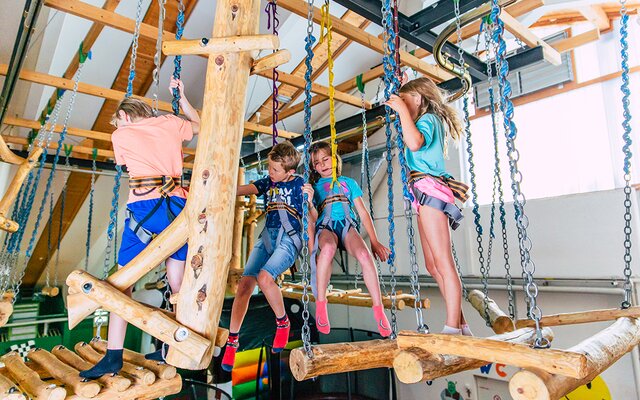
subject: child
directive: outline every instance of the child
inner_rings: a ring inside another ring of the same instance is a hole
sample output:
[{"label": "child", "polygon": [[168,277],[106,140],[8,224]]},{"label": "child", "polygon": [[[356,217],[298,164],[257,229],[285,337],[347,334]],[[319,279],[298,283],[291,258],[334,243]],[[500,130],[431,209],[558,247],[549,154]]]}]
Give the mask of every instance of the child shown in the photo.
[{"label": "child", "polygon": [[363,277],[373,303],[373,311],[379,332],[384,337],[389,336],[392,332],[382,304],[378,278],[372,255],[358,232],[352,207],[354,206],[369,236],[373,252],[378,259],[385,261],[389,256],[390,251],[378,241],[373,221],[362,199],[362,191],[353,179],[341,176],[341,159],[337,155],[337,181],[332,185],[332,158],[330,145],[325,142],[317,142],[310,148],[312,174],[310,179],[313,189],[308,185],[307,190],[315,192],[314,201],[319,210],[310,209],[311,218],[317,218],[315,241],[316,245],[312,255],[312,266],[316,264],[315,279],[312,274],[312,284],[316,297],[316,321],[319,333],[327,334],[331,331],[328,317],[326,291],[332,271],[332,263],[337,248],[345,249],[362,264]]},{"label": "child", "polygon": [[[244,275],[239,282],[232,308],[228,339],[221,366],[226,372],[233,369],[241,325],[246,314],[250,298],[257,283],[276,316],[276,332],[273,343],[273,352],[281,352],[288,342],[290,325],[279,286],[275,282],[276,278],[293,265],[302,246],[301,223],[303,200],[303,179],[294,173],[300,161],[300,154],[290,142],[286,141],[275,145],[268,155],[268,168],[269,176],[251,184],[239,186],[237,190],[237,196],[256,194],[260,196],[266,194],[267,213],[265,226],[245,265]],[[309,202],[313,197],[309,196]]]},{"label": "child", "polygon": [[400,90],[400,96],[392,95],[386,104],[397,112],[402,126],[407,164],[411,171],[411,185],[416,198],[413,204],[418,213],[418,226],[427,269],[436,281],[445,301],[447,316],[445,325],[442,333],[472,335],[462,313],[461,306],[462,291],[460,279],[456,271],[452,256],[449,224],[455,230],[463,216],[455,203],[454,196],[465,202],[467,186],[455,180],[446,172],[444,159],[447,152],[447,140],[449,136],[456,140],[460,138],[462,131],[461,124],[454,108],[446,104],[438,87],[428,78],[419,78],[405,84]]},{"label": "child", "polygon": [[[173,115],[153,116],[152,109],[143,101],[132,98],[126,98],[120,102],[113,116],[112,123],[117,129],[113,132],[112,140],[116,163],[120,165],[126,165],[130,176],[129,184],[130,188],[123,234],[118,257],[118,268],[126,265],[148,245],[154,235],[162,232],[183,209],[186,201],[186,192],[181,186],[181,179],[183,163],[182,142],[191,140],[194,134],[198,134],[200,118],[185,96],[183,83],[179,80],[171,79],[170,90],[177,88],[181,94],[180,105],[188,121]],[[96,379],[103,375],[117,373],[123,366],[123,345],[126,332],[127,322],[112,312],[108,328],[108,343],[106,355],[92,368],[80,373],[82,378]],[[174,294],[180,289],[187,252],[186,244],[165,261],[168,281]],[[162,360],[162,348],[158,351],[147,356],[151,359]],[[126,293],[131,295],[131,288]]]}]

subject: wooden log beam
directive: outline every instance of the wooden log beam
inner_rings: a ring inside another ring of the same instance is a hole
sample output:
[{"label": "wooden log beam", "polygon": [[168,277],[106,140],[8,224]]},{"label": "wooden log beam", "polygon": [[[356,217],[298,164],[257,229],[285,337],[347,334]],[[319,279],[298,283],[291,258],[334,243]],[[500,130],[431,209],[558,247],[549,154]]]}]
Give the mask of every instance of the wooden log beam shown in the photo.
[{"label": "wooden log beam", "polygon": [[[121,372],[134,382],[134,386],[148,386],[153,384],[156,380],[155,374],[152,372],[144,368],[125,361],[122,368]],[[74,347],[76,353],[89,362],[94,364],[100,361],[103,357],[103,355],[99,353],[88,344],[84,342],[79,342]]]},{"label": "wooden log beam", "polygon": [[560,65],[562,61],[560,53],[547,43],[532,32],[529,28],[525,26],[507,12],[503,11],[500,15],[500,19],[504,22],[505,28],[529,47],[536,47],[541,46],[543,50],[543,58],[550,63],[554,65]]},{"label": "wooden log beam", "polygon": [[259,59],[254,60],[251,69],[251,74],[258,74],[264,71],[271,70],[289,62],[291,57],[289,50],[282,49],[263,57]]},{"label": "wooden log beam", "polygon": [[[253,61],[247,52],[210,55],[207,67],[199,140],[186,209],[189,224],[187,264],[191,266],[185,269],[176,312],[177,321],[208,338],[215,339],[223,304],[232,244],[229,233],[232,229],[242,135],[247,85]],[[212,37],[221,37],[258,34],[260,0],[217,1]],[[201,358],[189,357],[171,345],[166,358],[170,364],[189,369],[203,369],[209,365],[214,349],[213,345]]]},{"label": "wooden log beam", "polygon": [[[28,146],[28,141],[26,137],[13,136],[1,135],[7,143],[17,144],[25,146]],[[74,153],[91,155],[93,151],[93,148],[82,146],[74,145],[73,149]],[[113,151],[109,150],[97,149],[99,156],[111,159],[113,159],[114,155]],[[47,148],[47,149],[54,150],[58,148],[57,142],[51,142]]]},{"label": "wooden log beam", "polygon": [[[383,40],[360,29],[336,17],[331,16],[332,27],[333,31],[377,52],[384,55],[384,44]],[[400,50],[400,62],[406,65],[438,82],[455,78],[454,76],[445,70],[421,60],[408,52]],[[300,16],[306,18],[308,13],[308,7],[307,3],[301,0],[280,0],[278,4],[279,6]],[[313,19],[315,23],[320,24],[322,19],[322,14],[320,8],[314,7],[313,12]]]},{"label": "wooden log beam", "polygon": [[563,53],[592,42],[597,41],[600,37],[600,32],[597,28],[589,31],[573,36],[560,40],[552,44],[552,46],[557,52]]},{"label": "wooden log beam", "polygon": [[[327,298],[328,303],[333,304],[339,304],[362,307],[372,307],[373,303],[369,294],[341,296],[338,294],[333,295],[329,294]],[[294,288],[287,288],[286,286],[281,289],[282,297],[293,299],[302,300],[302,291]],[[414,303],[413,298],[410,294],[405,297],[399,297],[396,301],[396,308],[399,310],[403,310],[406,306],[413,307]],[[387,296],[382,297],[382,303],[385,309],[390,309],[392,306],[392,300]],[[422,306],[426,308],[430,307],[428,299],[422,299]],[[313,295],[309,290],[310,301],[316,302]]]},{"label": "wooden log beam", "polygon": [[261,35],[237,36],[214,38],[203,38],[199,40],[174,40],[164,41],[162,47],[163,53],[168,56],[183,55],[205,55],[221,53],[262,50],[276,50],[279,46],[279,40],[278,36],[269,34]]},{"label": "wooden log beam", "polygon": [[425,334],[409,331],[401,331],[397,337],[398,345],[401,349],[412,347],[417,347],[431,353],[448,354],[462,357],[473,358],[487,362],[496,362],[523,368],[534,367],[550,372],[577,378],[583,378],[587,373],[587,360],[585,356],[574,352],[549,349],[534,349],[528,346],[513,343],[509,343],[488,339],[440,334]]},{"label": "wooden log beam", "polygon": [[255,244],[255,230],[258,223],[254,220],[248,223],[247,224],[247,220],[255,215],[257,210],[257,195],[251,195],[249,202],[249,207],[247,219],[245,219],[245,224],[247,225],[246,234],[246,250],[244,259],[246,263],[246,261]]},{"label": "wooden log beam", "polygon": [[379,368],[392,368],[393,359],[398,348],[395,340],[371,340],[359,342],[327,344],[312,346],[313,358],[308,358],[304,348],[297,348],[291,351],[289,360],[291,373],[297,381],[301,381],[323,375]]},{"label": "wooden log beam", "polygon": [[588,21],[592,22],[595,27],[598,31],[605,31],[611,28],[611,22],[607,14],[600,5],[592,5],[591,6],[579,7],[578,10]]},{"label": "wooden log beam", "polygon": [[510,394],[516,400],[559,400],[578,387],[590,382],[624,355],[630,351],[640,343],[640,320],[631,318],[621,318],[609,327],[595,335],[572,347],[568,351],[584,354],[587,360],[587,368],[585,376],[579,379],[547,373],[538,369],[529,369],[518,372],[511,378],[509,385]]},{"label": "wooden log beam", "polygon": [[[83,129],[71,127],[67,127],[66,130],[68,135],[77,136],[89,139],[108,141],[111,141],[111,134],[109,133]],[[39,121],[38,121],[15,117],[7,117],[3,122],[4,124],[14,126],[38,130],[42,127]],[[58,124],[54,126],[52,131],[58,133],[62,132],[63,126]]]},{"label": "wooden log beam", "polygon": [[3,298],[1,299],[0,300],[0,327],[4,326],[8,321],[12,313],[13,309],[13,302],[11,298]]},{"label": "wooden log beam", "polygon": [[173,320],[161,312],[136,302],[128,296],[107,283],[96,278],[84,271],[77,270],[68,275],[66,282],[74,293],[83,292],[88,299],[101,305],[103,309],[117,314],[140,329],[163,341],[173,348],[190,357],[199,358],[211,348],[211,342],[187,327]]},{"label": "wooden log beam", "polygon": [[4,375],[0,373],[0,399],[5,400],[25,400],[25,397],[16,386],[13,381],[12,381]]},{"label": "wooden log beam", "polygon": [[19,228],[18,223],[9,219],[9,209],[14,204],[24,180],[28,177],[29,173],[33,168],[43,152],[43,148],[34,148],[27,158],[21,163],[4,195],[0,201],[0,229],[10,232],[16,232]]},{"label": "wooden log beam", "polygon": [[66,390],[53,384],[49,384],[42,381],[37,373],[26,366],[19,354],[15,352],[11,352],[0,358],[5,365],[7,369],[13,378],[28,395],[35,400],[61,400],[66,398]]},{"label": "wooden log beam", "polygon": [[[627,309],[621,309],[617,308],[611,309],[592,310],[570,313],[565,313],[550,315],[546,315],[541,318],[540,323],[543,326],[558,326],[597,322],[610,321],[625,317],[632,318],[640,318],[640,306],[635,306]],[[535,327],[535,321],[527,319],[516,320],[516,328],[531,327]]]},{"label": "wooden log beam", "polygon": [[479,290],[471,290],[468,296],[468,300],[475,310],[476,309],[484,320],[487,321],[487,314],[493,330],[496,334],[500,334],[514,331],[515,327],[514,323],[508,315],[502,311],[495,301],[487,297],[486,296],[487,309],[485,310],[485,294]]},{"label": "wooden log beam", "polygon": [[[162,362],[159,362],[145,359],[145,355],[127,349],[123,349],[123,359],[131,364],[142,367],[153,372],[158,379],[171,379],[176,376],[177,372],[175,367]],[[94,339],[89,343],[93,348],[102,354],[105,354],[107,349],[107,342],[98,339]]]},{"label": "wooden log beam", "polygon": [[[59,359],[77,370],[87,370],[93,367],[94,364],[86,361],[78,355],[61,345],[58,345],[52,349],[52,353]],[[112,376],[110,375],[105,375],[97,380],[100,383],[107,389],[113,390],[117,392],[121,392],[127,389],[131,386],[131,381],[123,376],[117,375]]]},{"label": "wooden log beam", "polygon": [[[421,382],[434,379],[477,368],[487,364],[487,362],[473,358],[468,358],[450,355],[436,354],[428,352],[420,348],[411,347],[397,351],[393,363],[393,367],[397,377],[401,382],[409,384]],[[533,344],[536,337],[535,329],[522,329],[519,330],[489,337],[487,339],[520,344]],[[553,334],[550,328],[545,328],[542,335],[549,341],[553,340]]]},{"label": "wooden log beam", "polygon": [[100,390],[100,386],[97,382],[91,381],[86,381],[79,376],[79,371],[69,366],[47,351],[43,349],[35,349],[30,350],[27,357],[38,364],[43,368],[54,378],[73,390],[73,392],[83,397],[92,398],[96,396]]},{"label": "wooden log beam", "polygon": [[59,294],[59,290],[60,291],[58,287],[46,286],[42,288],[40,293],[45,296],[50,297],[55,297]]}]

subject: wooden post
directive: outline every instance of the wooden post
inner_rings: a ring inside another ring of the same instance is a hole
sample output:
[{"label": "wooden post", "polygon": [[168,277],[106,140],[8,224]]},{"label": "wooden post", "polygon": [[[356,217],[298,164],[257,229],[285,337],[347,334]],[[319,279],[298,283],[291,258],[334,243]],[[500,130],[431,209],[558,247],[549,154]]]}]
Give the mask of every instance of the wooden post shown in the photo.
[{"label": "wooden post", "polygon": [[75,393],[88,398],[96,397],[100,390],[100,385],[92,381],[85,381],[79,376],[79,372],[75,369],[67,365],[52,354],[45,350],[36,348],[29,351],[28,356],[31,360],[37,363],[47,371],[54,378],[58,380],[66,386],[72,389]]},{"label": "wooden post", "polygon": [[[211,339],[215,338],[223,303],[231,253],[234,204],[236,193],[239,155],[243,128],[246,91],[252,60],[250,53],[209,54],[206,77],[200,131],[186,212],[189,218],[189,251],[182,286],[178,300],[176,317],[178,322]],[[216,2],[216,10],[212,37],[217,38],[238,35],[253,35],[258,32],[259,0],[226,0]],[[166,360],[170,364],[189,369],[202,369],[208,366],[212,356],[213,346],[200,358],[188,357],[171,345]]]},{"label": "wooden post", "polygon": [[378,368],[391,368],[393,361],[394,355],[397,350],[396,340],[373,340],[369,341],[346,343],[328,344],[313,346],[313,358],[308,358],[304,348],[296,348],[290,352],[290,366],[291,372],[295,379],[299,381],[323,375]]},{"label": "wooden post", "polygon": [[25,400],[25,397],[19,390],[16,386],[13,381],[12,381],[4,375],[0,373],[0,399],[5,400]]},{"label": "wooden post", "polygon": [[[397,377],[401,382],[409,384],[430,380],[468,370],[475,369],[487,364],[486,361],[470,358],[448,355],[430,353],[420,348],[413,347],[399,350],[395,356],[393,363],[393,367]],[[514,343],[528,344],[532,344],[535,339],[535,330],[531,329],[522,329],[504,334],[489,337],[488,339]],[[551,341],[554,338],[551,329],[545,328],[543,332],[544,337]]]},{"label": "wooden post", "polygon": [[[500,334],[514,331],[515,329],[514,323],[508,315],[502,311],[495,301],[487,297],[486,299],[489,318],[493,330],[496,334]],[[487,317],[485,313],[485,294],[479,290],[471,290],[468,295],[468,300],[473,307],[475,309],[479,312],[482,318],[486,321]]]},{"label": "wooden post", "polygon": [[129,322],[141,329],[166,343],[173,348],[191,357],[199,358],[208,351],[211,346],[211,342],[189,329],[181,325],[160,311],[137,302],[128,296],[104,282],[83,271],[74,271],[67,277],[67,284],[77,292],[82,292],[91,300],[101,305],[105,310],[116,313]]},{"label": "wooden post", "polygon": [[[52,349],[52,353],[59,359],[77,370],[86,370],[92,368],[94,364],[88,362],[73,352],[61,345],[58,345]],[[117,375],[113,376],[105,375],[97,380],[100,383],[105,386],[105,388],[114,390],[117,392],[122,392],[131,386],[131,381],[124,377]]]},{"label": "wooden post", "polygon": [[266,49],[273,50],[279,48],[279,37],[274,35],[267,34],[263,35],[241,36],[236,36],[216,38],[204,38],[200,40],[176,40],[164,41],[162,45],[162,51],[166,56],[185,55],[212,54],[218,54],[228,52],[233,52],[250,51]]},{"label": "wooden post", "polygon": [[572,377],[583,378],[587,373],[587,360],[584,354],[579,354],[574,352],[549,349],[534,349],[525,345],[487,339],[454,335],[436,334],[423,334],[411,331],[401,331],[398,336],[397,341],[400,348],[418,347],[430,353],[449,354],[491,362],[497,362],[522,368],[534,367]]},{"label": "wooden post", "polygon": [[[0,202],[0,229],[10,232],[16,232],[19,228],[18,224],[14,221],[10,220],[8,215],[9,209],[15,201],[23,183],[39,159],[43,151],[41,147],[36,147],[29,155],[27,159],[23,160],[15,174],[6,192]],[[1,138],[2,142],[0,148],[4,145],[7,146]]]},{"label": "wooden post", "polygon": [[[257,226],[257,222],[254,220],[247,224],[246,235],[247,236],[246,245],[245,263],[249,256],[251,251],[255,245],[255,230]],[[250,195],[249,205],[248,218],[249,218],[256,214],[257,202],[257,195]]]},{"label": "wooden post", "polygon": [[[136,385],[148,386],[153,384],[156,379],[155,374],[151,371],[140,366],[135,365],[125,361],[121,372],[132,379]],[[94,364],[98,362],[102,359],[103,355],[99,353],[88,344],[84,342],[79,342],[74,347],[76,353],[89,362]]]},{"label": "wooden post", "polygon": [[21,357],[15,352],[10,352],[0,359],[5,365],[7,369],[15,380],[26,393],[35,400],[61,400],[66,398],[66,390],[53,384],[48,384],[42,381],[37,373],[26,366]]},{"label": "wooden post", "polygon": [[581,385],[587,384],[640,343],[640,320],[629,318],[620,318],[614,324],[595,335],[572,347],[568,351],[584,354],[587,360],[586,374],[580,379],[551,374],[534,368],[524,370],[517,373],[511,378],[509,385],[510,392],[515,400],[558,400]]},{"label": "wooden post", "polygon": [[[160,379],[172,379],[177,373],[176,367],[163,363],[145,359],[144,355],[124,348],[123,353],[124,360],[132,364],[140,366],[151,371]],[[102,354],[106,353],[107,346],[107,342],[95,339],[90,342],[90,344],[93,348]]]},{"label": "wooden post", "polygon": [[8,298],[4,298],[0,299],[0,327],[4,326],[8,321],[12,313],[13,309],[13,303],[12,299],[7,297]]},{"label": "wooden post", "polygon": [[[640,318],[640,306],[636,306],[626,309],[618,309],[620,308],[610,309],[594,310],[571,313],[566,313],[550,315],[546,315],[541,318],[540,323],[543,326],[552,326],[571,325],[585,323],[610,321],[625,317],[632,318]],[[526,319],[516,321],[516,327],[535,327],[535,321]]]}]

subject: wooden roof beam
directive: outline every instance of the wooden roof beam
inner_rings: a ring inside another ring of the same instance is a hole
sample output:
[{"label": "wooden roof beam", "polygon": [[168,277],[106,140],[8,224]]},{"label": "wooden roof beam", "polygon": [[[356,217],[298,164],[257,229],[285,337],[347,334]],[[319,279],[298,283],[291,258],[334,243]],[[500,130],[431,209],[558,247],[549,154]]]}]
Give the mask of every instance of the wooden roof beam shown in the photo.
[{"label": "wooden roof beam", "polygon": [[600,32],[597,28],[589,31],[573,36],[563,39],[552,44],[552,47],[557,51],[561,53],[567,52],[572,50],[583,45],[596,41],[600,38]]},{"label": "wooden roof beam", "polygon": [[[544,5],[544,0],[520,0],[504,9],[502,15],[505,11],[513,17],[519,17],[532,11]],[[479,33],[481,21],[476,21],[462,28],[462,36],[463,40],[467,39]],[[457,40],[457,34],[453,34],[448,41]]]},{"label": "wooden roof beam", "polygon": [[593,5],[591,6],[581,7],[577,9],[587,20],[593,23],[595,27],[600,31],[604,31],[608,30],[611,26],[611,22],[607,14],[601,6]]},{"label": "wooden roof beam", "polygon": [[562,61],[560,53],[556,50],[553,47],[537,36],[528,28],[521,23],[507,12],[503,11],[500,15],[500,19],[504,22],[505,28],[529,47],[536,47],[541,46],[543,49],[543,55],[545,60],[554,65],[560,65]]}]

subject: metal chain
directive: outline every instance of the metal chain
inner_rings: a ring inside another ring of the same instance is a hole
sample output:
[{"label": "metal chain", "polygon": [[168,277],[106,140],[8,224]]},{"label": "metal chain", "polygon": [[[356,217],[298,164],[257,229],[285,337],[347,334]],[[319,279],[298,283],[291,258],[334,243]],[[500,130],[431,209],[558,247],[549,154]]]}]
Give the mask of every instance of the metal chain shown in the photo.
[{"label": "metal chain", "polygon": [[631,253],[632,241],[631,243],[632,228],[631,224],[632,216],[631,211],[632,201],[631,203],[632,189],[630,184],[631,176],[632,140],[631,136],[632,130],[630,123],[631,118],[630,103],[629,73],[628,34],[628,23],[629,17],[626,5],[626,0],[620,0],[621,7],[620,10],[621,19],[620,26],[620,31],[622,82],[621,86],[623,111],[623,142],[624,164],[623,168],[625,185],[624,190],[625,197],[624,202],[625,211],[624,216],[624,271],[624,285],[623,283],[624,295],[621,307],[625,309],[631,307],[631,296],[632,292],[631,277],[632,273],[631,266],[632,258]]},{"label": "metal chain", "polygon": [[137,56],[138,43],[140,34],[140,28],[142,17],[142,6],[143,0],[138,0],[136,12],[135,25],[132,44],[131,49],[129,71],[128,81],[127,86],[126,93],[125,97],[131,97],[133,94],[133,82],[135,78],[135,68]]},{"label": "metal chain", "polygon": [[[279,110],[280,106],[278,97],[279,93],[278,83],[279,75],[277,68],[273,68],[272,71],[272,143],[274,147],[277,144],[278,132],[277,124],[279,120]],[[277,0],[269,0],[265,8],[265,12],[267,15],[267,29],[272,29],[272,34],[278,36],[278,32],[279,20],[277,16]],[[278,50],[274,49],[274,53]]]},{"label": "metal chain", "polygon": [[463,296],[466,300],[468,297],[468,289],[463,279],[462,278],[462,273],[460,264],[454,242],[452,240],[451,247],[452,254],[457,271],[461,279],[461,284],[462,288]]},{"label": "metal chain", "polygon": [[58,238],[55,261],[54,266],[54,287],[58,287],[58,275],[60,256],[60,250],[64,217],[66,202],[67,192],[68,186],[67,186],[70,173],[69,169],[70,167],[69,157],[70,157],[72,146],[68,147],[65,144],[65,165],[66,169],[64,175],[64,184],[63,189],[61,195],[61,202],[59,222]]},{"label": "metal chain", "polygon": [[[178,0],[178,14],[176,20],[176,31],[175,36],[176,40],[181,40],[184,30],[184,12],[185,8],[182,0]],[[173,88],[172,93],[173,96],[172,101],[172,109],[175,115],[179,115],[180,109],[179,103],[180,99],[180,92],[178,88]],[[181,75],[182,66],[181,65],[182,56],[177,54],[174,58],[174,67],[173,78],[180,79]]]},{"label": "metal chain", "polygon": [[51,260],[52,240],[52,228],[54,205],[54,190],[51,190],[49,198],[49,213],[47,225],[47,252],[45,272],[45,287],[50,287],[50,264]]},{"label": "metal chain", "polygon": [[159,74],[161,66],[163,33],[164,33],[163,27],[165,16],[165,8],[166,0],[158,0],[158,5],[159,9],[158,14],[158,31],[156,43],[156,51],[154,55],[154,69],[152,73],[153,80],[152,101],[152,111],[154,116],[158,116],[158,104],[159,82]]},{"label": "metal chain", "polygon": [[92,154],[92,162],[91,183],[89,195],[89,207],[87,223],[87,232],[85,246],[85,258],[84,267],[85,271],[88,271],[89,261],[90,258],[91,242],[92,222],[94,210],[94,201],[95,187],[96,173],[97,169],[96,167],[97,149],[93,149]]}]

